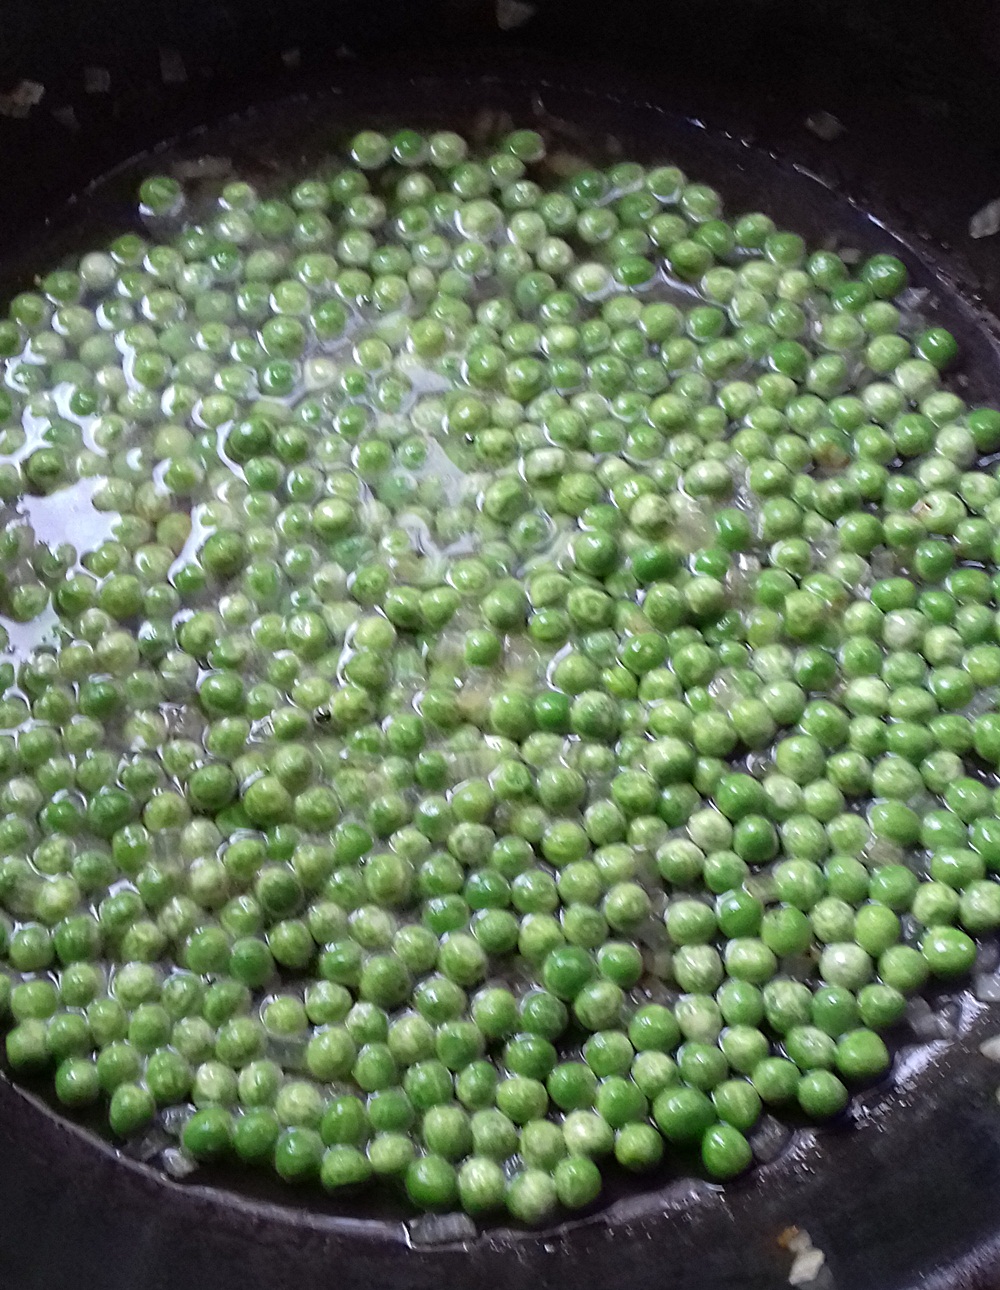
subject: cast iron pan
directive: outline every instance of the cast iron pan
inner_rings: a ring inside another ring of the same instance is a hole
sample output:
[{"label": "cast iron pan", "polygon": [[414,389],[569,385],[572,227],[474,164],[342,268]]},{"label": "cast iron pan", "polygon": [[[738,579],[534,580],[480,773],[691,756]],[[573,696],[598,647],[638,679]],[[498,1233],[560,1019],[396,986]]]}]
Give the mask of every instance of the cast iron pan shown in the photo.
[{"label": "cast iron pan", "polygon": [[[276,137],[286,158],[311,135],[381,118],[419,126],[468,120],[484,107],[508,113],[519,123],[553,122],[566,139],[618,140],[632,155],[670,159],[723,190],[730,209],[763,208],[814,239],[903,254],[939,319],[958,334],[966,358],[959,380],[972,398],[1000,394],[1000,353],[992,312],[1000,303],[1000,259],[992,243],[968,238],[968,218],[1000,192],[1000,99],[989,41],[991,7],[924,8],[919,2],[879,11],[763,4],[744,12],[714,0],[678,9],[630,1],[596,13],[542,1],[517,31],[499,37],[493,3],[371,1],[362,11],[304,0],[70,6],[9,0],[0,17],[0,94],[26,80],[44,87],[44,97],[19,118],[0,97],[0,281],[13,287],[62,245],[78,211],[97,229],[127,221],[128,170],[86,193],[91,181],[143,150],[171,140],[183,155],[228,155],[239,166],[258,166]],[[546,1290],[572,1283],[584,1290],[774,1290],[789,1283],[788,1228],[799,1228],[826,1257],[814,1290],[994,1290],[1000,1286],[1000,1071],[977,1053],[982,1038],[1000,1029],[1000,1013],[965,996],[940,1002],[954,1023],[953,1041],[904,1047],[895,1080],[866,1092],[834,1128],[793,1134],[771,1162],[724,1189],[666,1173],[643,1186],[612,1179],[610,1199],[594,1212],[538,1233],[493,1227],[466,1238],[387,1211],[353,1210],[243,1176],[199,1172],[182,1184],[115,1149],[0,1075],[0,1290],[343,1290],[494,1286],[499,1290]],[[819,138],[805,121],[826,111],[844,127],[836,139]]]}]

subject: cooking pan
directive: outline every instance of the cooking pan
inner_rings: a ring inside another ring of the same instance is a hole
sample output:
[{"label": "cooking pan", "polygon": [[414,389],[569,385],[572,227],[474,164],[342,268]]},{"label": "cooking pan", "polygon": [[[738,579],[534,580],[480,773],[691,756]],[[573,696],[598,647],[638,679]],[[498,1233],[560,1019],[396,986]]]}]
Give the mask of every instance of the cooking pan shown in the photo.
[{"label": "cooking pan", "polygon": [[[65,246],[74,223],[97,233],[128,222],[136,155],[169,143],[175,155],[224,157],[243,169],[308,150],[362,122],[469,123],[488,110],[600,148],[671,160],[722,190],[731,210],[762,208],[814,240],[902,254],[929,310],[959,337],[965,361],[957,379],[970,398],[1000,399],[1000,235],[992,236],[989,205],[1000,193],[1000,11],[990,3],[854,5],[691,1],[677,6],[625,0],[592,8],[543,0],[371,0],[363,6],[308,0],[167,0],[142,4],[94,0],[87,5],[7,0],[0,11],[0,290],[15,290]],[[122,1152],[49,1108],[40,1092],[0,1078],[0,1290],[428,1290],[442,1286],[537,1290],[573,1285],[582,1290],[775,1290],[810,1267],[814,1290],[994,1290],[1000,1283],[1000,1069],[980,1055],[979,1044],[1000,1029],[1000,1009],[967,993],[936,998],[919,1026],[901,1029],[895,1075],[859,1097],[837,1124],[822,1130],[788,1129],[766,1120],[756,1144],[763,1162],[745,1179],[720,1187],[686,1178],[683,1160],[642,1185],[612,1178],[608,1198],[596,1210],[541,1231],[474,1226],[462,1218],[415,1219],[400,1211],[344,1206],[250,1176],[201,1170],[182,1180],[169,1176],[155,1136]]]}]

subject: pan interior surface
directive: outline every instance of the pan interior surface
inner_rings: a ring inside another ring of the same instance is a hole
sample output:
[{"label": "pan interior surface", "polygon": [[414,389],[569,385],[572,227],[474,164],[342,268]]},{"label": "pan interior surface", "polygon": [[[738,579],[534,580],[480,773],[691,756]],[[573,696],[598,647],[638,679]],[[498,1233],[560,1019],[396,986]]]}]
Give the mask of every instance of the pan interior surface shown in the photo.
[{"label": "pan interior surface", "polygon": [[[122,1159],[84,1130],[68,1127],[36,1100],[9,1084],[0,1085],[0,1135],[10,1156],[0,1189],[10,1222],[64,1231],[81,1274],[98,1267],[124,1214],[135,1224],[133,1256],[100,1273],[106,1290],[167,1287],[186,1275],[193,1285],[325,1286],[333,1259],[344,1287],[367,1284],[376,1276],[402,1288],[437,1285],[442,1277],[494,1277],[501,1286],[558,1285],[571,1274],[583,1288],[619,1285],[623,1266],[637,1285],[713,1290],[732,1285],[762,1290],[788,1283],[788,1228],[799,1228],[825,1256],[825,1275],[841,1290],[900,1290],[990,1239],[996,1227],[991,1197],[1000,1181],[1000,1125],[991,1066],[978,1055],[978,1045],[997,1023],[991,1007],[963,994],[934,1001],[951,1022],[952,1038],[933,1044],[905,1041],[892,1081],[856,1098],[845,1121],[828,1130],[797,1132],[745,1180],[721,1188],[664,1175],[645,1185],[616,1178],[600,1210],[540,1232],[490,1227],[455,1241],[446,1226],[335,1203],[311,1192],[294,1195],[253,1176],[205,1168],[180,1185],[144,1163]],[[1000,386],[1000,358],[991,319],[958,290],[947,262],[879,213],[877,218],[784,158],[742,139],[738,121],[729,132],[687,118],[675,105],[549,76],[507,73],[464,78],[414,75],[385,84],[364,73],[209,127],[135,160],[99,183],[54,231],[5,268],[5,285],[128,220],[137,177],[172,164],[208,160],[243,177],[267,176],[324,153],[331,140],[364,125],[489,129],[499,120],[548,130],[568,150],[678,164],[693,178],[719,187],[729,211],[760,209],[819,245],[899,254],[924,296],[920,308],[955,334],[964,360],[953,382],[964,398],[988,400]],[[105,1195],[103,1223],[88,1233],[64,1190],[89,1186],[88,1174]],[[987,1287],[971,1266],[941,1285]],[[32,1283],[13,1251],[3,1251],[11,1272]],[[183,1235],[198,1228],[212,1235],[193,1246]],[[239,1256],[255,1241],[251,1272]]]}]

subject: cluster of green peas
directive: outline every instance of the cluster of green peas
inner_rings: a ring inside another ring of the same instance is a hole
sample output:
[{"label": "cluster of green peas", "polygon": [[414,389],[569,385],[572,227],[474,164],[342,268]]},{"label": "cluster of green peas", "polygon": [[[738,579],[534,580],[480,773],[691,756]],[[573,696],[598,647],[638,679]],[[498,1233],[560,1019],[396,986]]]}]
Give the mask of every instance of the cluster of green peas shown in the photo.
[{"label": "cluster of green peas", "polygon": [[[957,346],[899,305],[906,268],[887,254],[850,266],[755,213],[727,223],[717,194],[670,167],[585,167],[563,181],[548,171],[541,136],[520,130],[478,159],[457,134],[357,134],[349,160],[270,198],[237,181],[206,197],[160,175],[141,185],[141,210],[158,242],[130,232],[15,298],[0,329],[0,482],[7,658],[0,666],[0,893],[8,1063],[20,1072],[55,1068],[56,1097],[72,1108],[107,1100],[113,1133],[130,1139],[171,1106],[187,1107],[180,1144],[196,1160],[237,1158],[336,1191],[378,1178],[399,1183],[418,1208],[508,1212],[532,1224],[597,1199],[605,1157],[636,1173],[659,1166],[666,1143],[722,1180],[751,1164],[750,1136],[764,1106],[826,1120],[891,1062],[884,1040],[930,977],[956,979],[974,965],[975,937],[1000,927],[1000,756],[997,527],[1000,413],[969,407],[939,384]],[[95,541],[41,541],[31,518],[70,492],[80,499]],[[41,642],[19,650],[16,627],[34,622]]]}]

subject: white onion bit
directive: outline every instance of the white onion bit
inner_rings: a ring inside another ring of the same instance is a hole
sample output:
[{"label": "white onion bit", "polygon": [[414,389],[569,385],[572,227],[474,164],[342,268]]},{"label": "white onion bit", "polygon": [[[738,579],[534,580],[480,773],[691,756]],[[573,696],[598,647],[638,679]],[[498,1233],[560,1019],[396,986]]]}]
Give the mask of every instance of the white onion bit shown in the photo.
[{"label": "white onion bit", "polygon": [[789,1274],[788,1281],[790,1285],[797,1286],[806,1285],[816,1280],[826,1259],[823,1251],[816,1248],[811,1248],[798,1254],[795,1259]]},{"label": "white onion bit", "polygon": [[755,1158],[765,1165],[776,1159],[786,1147],[792,1135],[790,1129],[774,1117],[764,1114],[750,1138],[750,1142]]},{"label": "white onion bit", "polygon": [[969,233],[972,238],[977,239],[994,235],[1000,231],[1000,199],[995,199],[985,205],[973,214],[969,223]]},{"label": "white onion bit", "polygon": [[974,976],[973,991],[976,999],[985,1003],[1000,1003],[1000,975],[993,973],[981,973]]},{"label": "white onion bit", "polygon": [[183,1151],[175,1147],[170,1147],[163,1151],[161,1158],[162,1167],[169,1176],[178,1179],[182,1179],[188,1176],[198,1168],[197,1162]]},{"label": "white onion bit", "polygon": [[475,1239],[477,1231],[475,1224],[466,1214],[457,1212],[440,1215],[427,1215],[417,1219],[408,1224],[408,1231],[411,1243],[415,1245],[434,1245],[464,1243]]}]

